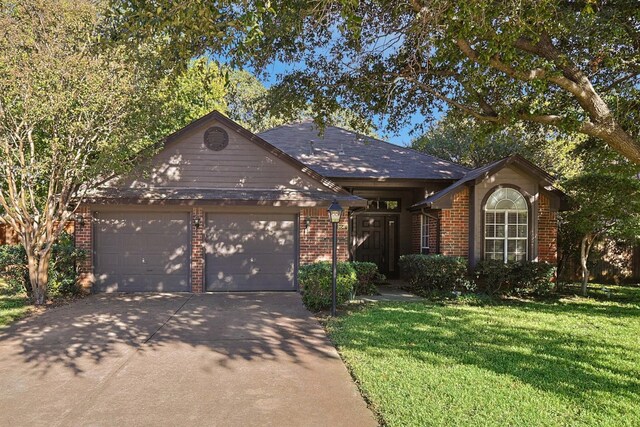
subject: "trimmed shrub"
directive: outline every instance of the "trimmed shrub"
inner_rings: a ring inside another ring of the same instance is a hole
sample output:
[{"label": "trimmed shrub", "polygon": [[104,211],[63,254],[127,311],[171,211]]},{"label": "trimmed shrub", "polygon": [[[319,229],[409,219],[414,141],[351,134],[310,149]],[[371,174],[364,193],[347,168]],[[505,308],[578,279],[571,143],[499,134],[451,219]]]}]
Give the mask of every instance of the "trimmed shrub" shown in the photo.
[{"label": "trimmed shrub", "polygon": [[[303,302],[308,309],[312,311],[318,311],[330,308],[332,303],[332,265],[328,262],[318,262],[300,267],[298,274],[298,281],[302,291],[302,296]],[[336,291],[337,304],[341,304],[351,299],[353,293],[358,281],[356,271],[350,262],[339,262],[337,265],[337,272]]]},{"label": "trimmed shrub", "polygon": [[351,264],[355,269],[357,277],[357,282],[354,291],[354,295],[377,295],[378,293],[376,286],[377,283],[384,279],[384,276],[379,273],[377,265],[375,263],[367,262],[351,262]]},{"label": "trimmed shrub", "polygon": [[475,273],[476,283],[479,291],[483,292],[489,295],[504,295],[512,292],[511,273],[511,269],[510,265],[498,260],[483,260],[478,263],[475,268]]},{"label": "trimmed shrub", "polygon": [[546,262],[535,262],[529,261],[504,263],[496,260],[486,260],[481,262],[476,266],[475,273],[479,290],[491,295],[504,295],[521,294],[544,295],[550,293],[553,289],[554,285],[553,280],[555,275],[556,267]]},{"label": "trimmed shrub", "polygon": [[400,266],[403,276],[408,282],[412,288],[421,293],[429,293],[437,291],[460,291],[471,290],[473,286],[472,282],[468,279],[467,262],[466,258],[437,255],[428,255],[413,254],[400,256]]},{"label": "trimmed shrub", "polygon": [[514,292],[521,294],[547,295],[554,290],[555,283],[554,282],[556,270],[555,266],[547,262],[533,262],[529,261],[516,263],[512,267],[512,275],[514,283]]}]

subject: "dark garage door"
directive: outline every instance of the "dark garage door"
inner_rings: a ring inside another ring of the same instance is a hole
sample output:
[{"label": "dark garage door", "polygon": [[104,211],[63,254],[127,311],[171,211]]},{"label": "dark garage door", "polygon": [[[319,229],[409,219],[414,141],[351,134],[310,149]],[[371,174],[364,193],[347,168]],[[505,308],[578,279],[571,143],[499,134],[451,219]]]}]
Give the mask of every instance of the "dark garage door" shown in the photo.
[{"label": "dark garage door", "polygon": [[205,240],[206,258],[205,262],[206,276],[206,290],[211,291],[268,291],[295,290],[295,252],[296,236],[295,216],[283,214],[209,214],[206,221]]},{"label": "dark garage door", "polygon": [[95,291],[103,292],[190,291],[189,280],[189,214],[182,212],[100,212],[96,215],[95,236],[95,268],[96,278]]}]

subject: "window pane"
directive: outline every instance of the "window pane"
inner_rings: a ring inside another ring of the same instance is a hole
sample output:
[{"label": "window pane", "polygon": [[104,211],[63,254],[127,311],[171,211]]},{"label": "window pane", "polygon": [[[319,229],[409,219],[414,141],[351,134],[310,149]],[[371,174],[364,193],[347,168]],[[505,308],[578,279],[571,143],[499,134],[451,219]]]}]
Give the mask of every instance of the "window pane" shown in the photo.
[{"label": "window pane", "polygon": [[512,238],[513,237],[517,237],[517,226],[515,225],[510,225],[512,224],[508,225],[508,237]]},{"label": "window pane", "polygon": [[496,237],[505,237],[505,226],[503,225],[498,225],[500,226],[496,226]]},{"label": "window pane", "polygon": [[508,212],[508,220],[509,224],[517,224],[518,218],[518,214],[515,212]]},{"label": "window pane", "polygon": [[422,248],[428,248],[429,246],[429,218],[426,216],[422,216],[421,238],[421,244]]},{"label": "window pane", "polygon": [[518,228],[518,236],[516,237],[525,238],[527,237],[527,225],[519,225]]},{"label": "window pane", "polygon": [[526,245],[526,240],[517,240],[516,243],[517,252],[520,254],[522,254],[526,255],[526,250],[527,252]]},{"label": "window pane", "polygon": [[527,224],[527,216],[528,216],[526,212],[519,212],[518,215],[518,223],[521,224]]},{"label": "window pane", "polygon": [[491,212],[486,212],[485,215],[485,223],[487,224],[491,224],[495,223],[495,213]]},{"label": "window pane", "polygon": [[503,212],[496,212],[495,215],[496,219],[496,223],[502,224],[505,223],[505,213]]},{"label": "window pane", "polygon": [[514,203],[510,200],[505,199],[500,201],[495,205],[495,209],[501,209],[505,210],[510,209],[515,209],[515,207]]},{"label": "window pane", "polygon": [[497,226],[492,225],[489,225],[485,226],[485,236],[488,237],[495,237],[496,227]]},{"label": "window pane", "polygon": [[391,201],[389,200],[385,202],[386,204],[386,208],[389,210],[394,210],[398,208],[398,202],[396,201]]}]

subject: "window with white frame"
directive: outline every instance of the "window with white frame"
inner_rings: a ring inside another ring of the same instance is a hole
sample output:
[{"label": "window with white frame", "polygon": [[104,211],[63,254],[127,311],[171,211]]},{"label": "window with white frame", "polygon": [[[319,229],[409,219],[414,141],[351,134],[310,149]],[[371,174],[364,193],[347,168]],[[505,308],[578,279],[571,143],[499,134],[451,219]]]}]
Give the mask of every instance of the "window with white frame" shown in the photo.
[{"label": "window with white frame", "polygon": [[485,258],[504,261],[519,261],[526,260],[528,256],[528,236],[529,232],[528,205],[523,195],[518,191],[512,188],[498,188],[491,194],[486,203],[484,211],[484,238]]},{"label": "window with white frame", "polygon": [[429,239],[429,218],[425,215],[421,215],[421,254],[430,254]]}]

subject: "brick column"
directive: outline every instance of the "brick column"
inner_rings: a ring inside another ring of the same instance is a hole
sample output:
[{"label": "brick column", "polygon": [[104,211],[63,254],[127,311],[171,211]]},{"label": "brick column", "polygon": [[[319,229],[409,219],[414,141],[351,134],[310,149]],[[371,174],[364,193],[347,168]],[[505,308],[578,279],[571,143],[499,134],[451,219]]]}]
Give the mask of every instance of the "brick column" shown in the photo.
[{"label": "brick column", "polygon": [[464,257],[468,259],[469,249],[469,189],[465,187],[453,196],[452,207],[449,209],[442,209],[439,214],[441,238],[440,245],[440,251],[443,255]]},{"label": "brick column", "polygon": [[540,195],[539,201],[538,216],[538,261],[545,261],[554,264],[557,262],[557,230],[558,226],[557,221],[557,212],[551,210],[551,206],[549,198],[544,195]]},{"label": "brick column", "polygon": [[[191,214],[191,291],[195,293],[200,293],[204,292],[204,240],[205,218],[202,208],[193,207]],[[200,223],[200,227],[197,227],[193,224],[199,219]]]},{"label": "brick column", "polygon": [[[306,208],[301,210],[299,227],[300,231],[300,265],[308,264],[319,261],[331,261],[332,257],[332,225],[329,219],[326,208]],[[338,225],[338,240],[337,253],[338,261],[349,261],[349,256],[348,244],[349,246],[348,225],[349,221],[347,208],[345,209]],[[309,226],[307,229],[307,217],[309,220]]]},{"label": "brick column", "polygon": [[84,292],[89,293],[94,282],[93,259],[93,218],[89,206],[81,205],[76,212],[76,217],[82,218],[83,224],[76,220],[74,224],[74,229],[75,243],[76,247],[85,251],[86,255],[84,259],[78,263],[77,267],[78,275],[78,284]]}]

